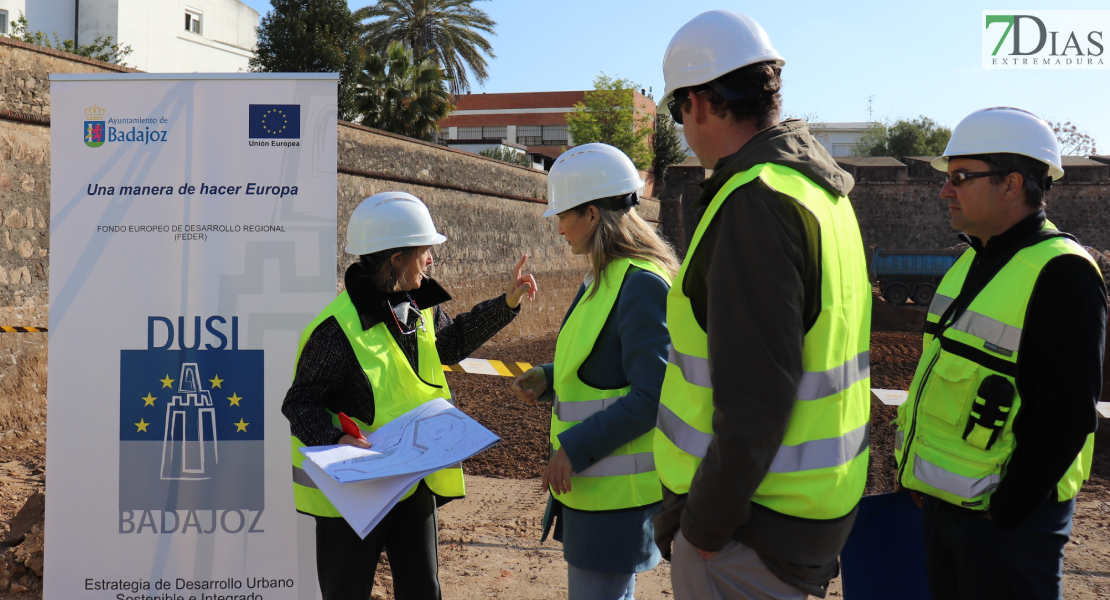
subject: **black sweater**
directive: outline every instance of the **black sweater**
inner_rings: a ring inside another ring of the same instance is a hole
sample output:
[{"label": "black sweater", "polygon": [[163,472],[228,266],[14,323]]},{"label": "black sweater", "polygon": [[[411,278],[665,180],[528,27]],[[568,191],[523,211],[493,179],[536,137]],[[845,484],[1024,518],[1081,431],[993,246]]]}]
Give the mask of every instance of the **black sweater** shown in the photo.
[{"label": "black sweater", "polygon": [[[1066,254],[1049,262],[1039,276],[1027,309],[1018,359],[1017,387],[1021,397],[1021,404],[1013,424],[1016,446],[999,486],[992,497],[990,512],[995,522],[1006,528],[1014,528],[1046,501],[1055,501],[1056,486],[1083,446],[1087,436],[1097,428],[1096,404],[1101,392],[1106,320],[1107,298],[1103,281],[1084,258]],[[1024,238],[1040,230],[1045,222],[1045,213],[1041,211],[1026,218],[1004,233],[990,238],[985,246],[979,239],[963,236],[977,253],[965,280],[994,275],[980,271],[992,262],[989,258],[1010,251]]]}]

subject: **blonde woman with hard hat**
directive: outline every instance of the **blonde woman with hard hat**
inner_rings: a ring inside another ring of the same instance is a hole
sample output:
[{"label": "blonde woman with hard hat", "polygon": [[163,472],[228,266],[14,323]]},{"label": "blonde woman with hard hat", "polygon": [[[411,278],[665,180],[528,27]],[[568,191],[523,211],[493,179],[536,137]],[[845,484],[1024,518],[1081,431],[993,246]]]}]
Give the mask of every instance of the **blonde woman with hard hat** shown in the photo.
[{"label": "blonde woman with hard hat", "polygon": [[948,205],[952,226],[970,246],[941,280],[927,313],[922,357],[909,391],[909,400],[898,408],[896,451],[898,484],[912,491],[923,512],[926,571],[932,598],[947,600],[989,598],[1062,598],[1063,550],[1069,538],[1077,493],[1091,472],[1097,404],[1101,392],[1107,298],[1099,268],[1081,245],[1046,220],[1045,196],[1052,183],[1064,175],[1056,136],[1048,123],[1025,110],[997,106],[972,113],[956,126],[943,155],[931,163],[948,177],[940,195]]},{"label": "blonde woman with hard hat", "polygon": [[452,397],[440,364],[457,364],[515,318],[523,298],[534,299],[537,289],[533,276],[521,274],[527,256],[522,256],[511,274],[507,292],[451,319],[439,305],[452,298],[426,271],[433,263],[431,248],[447,241],[437,230],[423,201],[405,192],[383,192],[367,198],[355,209],[348,222],[346,252],[360,257],[345,271],[345,290],[308,325],[302,334],[294,380],[281,407],[291,426],[294,495],[297,511],[316,517],[317,575],[324,600],[369,600],[380,553],[384,548],[389,558],[397,598],[437,599],[441,597],[438,579],[436,505],[465,495],[462,468],[448,468],[427,476],[404,497],[364,539],[360,538],[300,467],[305,457],[297,450],[303,446],[339,444],[368,447],[365,441],[344,433],[338,416],[341,412],[353,419],[361,430],[370,432],[429,399]]},{"label": "blonde woman with hard hat", "polygon": [[570,600],[612,600],[633,598],[636,573],[652,569],[661,558],[653,540],[651,521],[662,494],[652,461],[652,436],[669,339],[664,315],[666,293],[679,264],[673,251],[635,211],[643,181],[630,159],[615,147],[592,142],[568,150],[555,161],[548,178],[548,209],[543,216],[558,216],[558,231],[570,246],[571,253],[588,257],[590,268],[567,312],[557,343],[554,363],[531,369],[511,385],[521,399],[530,404],[549,399],[553,401],[550,438],[553,450],[543,482],[552,494],[545,517],[543,540],[554,526],[554,539],[562,541],[568,566],[568,593]]}]

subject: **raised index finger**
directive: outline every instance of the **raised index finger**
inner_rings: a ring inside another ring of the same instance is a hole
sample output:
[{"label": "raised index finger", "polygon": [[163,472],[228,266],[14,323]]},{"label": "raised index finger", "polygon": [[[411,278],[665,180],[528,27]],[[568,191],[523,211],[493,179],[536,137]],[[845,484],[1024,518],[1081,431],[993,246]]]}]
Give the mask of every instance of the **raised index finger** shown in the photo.
[{"label": "raised index finger", "polygon": [[522,269],[528,257],[527,254],[523,254],[520,259],[516,265],[514,270],[516,279],[520,279]]}]

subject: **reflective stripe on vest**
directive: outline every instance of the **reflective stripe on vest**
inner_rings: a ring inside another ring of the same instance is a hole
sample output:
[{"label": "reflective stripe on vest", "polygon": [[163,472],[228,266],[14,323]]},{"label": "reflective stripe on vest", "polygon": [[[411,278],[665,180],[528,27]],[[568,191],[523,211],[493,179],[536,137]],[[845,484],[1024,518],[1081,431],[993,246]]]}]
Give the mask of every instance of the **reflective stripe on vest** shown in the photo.
[{"label": "reflective stripe on vest", "polygon": [[[812,440],[796,445],[781,445],[776,453],[769,470],[774,473],[788,473],[839,466],[851,461],[869,448],[869,422],[839,437]],[[671,442],[684,451],[698,458],[704,458],[714,435],[696,430],[685,422],[667,407],[661,405],[657,419],[657,427]]]},{"label": "reflective stripe on vest", "polygon": [[[590,283],[562,327],[557,342],[552,386],[556,395],[552,410],[550,440],[553,450],[562,447],[558,435],[619,402],[630,391],[631,387],[609,390],[594,388],[581,381],[576,373],[591,353],[598,337],[615,306],[627,273],[633,268],[650,271],[670,283],[670,276],[655,264],[645,260],[623,258],[612,261],[598,279]],[[653,431],[623,445],[572,477],[570,493],[554,495],[560,502],[574,509],[589,511],[618,510],[651,504],[662,500],[662,493],[656,472],[652,449]]]},{"label": "reflective stripe on vest", "polygon": [[637,454],[610,455],[598,461],[582,472],[575,475],[577,477],[604,477],[623,476],[655,472],[654,456],[652,452],[642,452]]},{"label": "reflective stripe on vest", "polygon": [[[1016,444],[1012,429],[1014,417],[1019,413],[1022,399],[1015,379],[1027,307],[1041,272],[1050,261],[1064,255],[1082,256],[1097,272],[1098,267],[1083,248],[1067,237],[1055,237],[1020,250],[971,301],[963,313],[942,334],[940,320],[960,293],[976,254],[974,248],[963,253],[942,280],[928,311],[923,353],[906,401],[898,410],[895,456],[898,466],[898,480],[900,484],[959,506],[988,511],[992,494],[999,485]],[[1093,435],[1057,485],[1057,500],[1064,501],[1074,497],[1089,474]],[[1002,378],[1014,389],[1010,398],[995,399],[993,385],[983,389],[985,379]]]},{"label": "reflective stripe on vest", "polygon": [[[845,363],[824,371],[816,372],[804,372],[799,384],[797,395],[797,400],[815,400],[827,397],[841,392],[858,382],[870,377],[869,360],[869,350],[851,358]],[[712,389],[712,384],[708,359],[680,353],[671,346],[669,350],[668,361],[679,368],[685,381],[691,384]]]},{"label": "reflective stripe on vest", "polygon": [[[713,198],[699,222],[680,273],[668,296],[668,324],[672,340],[658,414],[655,441],[656,469],[663,484],[678,495],[687,492],[698,466],[712,442],[713,384],[706,333],[694,317],[690,300],[682,291],[688,265],[713,217],[733,191],[757,178],[777,193],[792,198],[817,218],[820,227],[823,287],[821,312],[804,339],[801,375],[786,432],[769,471],[751,501],[784,514],[811,519],[835,519],[850,513],[861,497],[866,478],[870,412],[869,377],[870,286],[858,227],[848,199],[832,195],[792,169],[765,163],[733,176]],[[727,375],[718,373],[717,386],[734,385],[742,389],[744,382],[732,382]]]},{"label": "reflective stripe on vest", "polygon": [[931,486],[962,498],[973,498],[990,492],[997,488],[1001,478],[997,473],[978,478],[964,476],[954,473],[927,461],[919,456],[915,456],[914,463],[914,474],[917,479]]},{"label": "reflective stripe on vest", "polygon": [[[372,432],[391,420],[429,400],[452,397],[441,367],[436,347],[434,327],[417,330],[418,372],[414,372],[407,358],[382,322],[364,331],[356,309],[345,291],[325,308],[302,333],[297,359],[314,330],[328,318],[334,317],[342,329],[374,392],[375,418],[371,425],[355,419],[361,430]],[[299,448],[305,445],[295,436],[291,436],[292,479],[297,510],[312,515],[336,517],[340,515],[301,467],[305,459]],[[429,474],[424,479],[430,490],[439,496],[452,498],[465,496],[465,485],[460,464]],[[423,316],[426,323],[434,323],[433,309],[424,309]],[[338,429],[338,416],[329,411],[333,424]],[[416,490],[414,485],[403,497],[410,495]]]},{"label": "reflective stripe on vest", "polygon": [[[1022,334],[1022,328],[1006,324],[985,315],[967,309],[951,327],[958,331],[962,331],[992,344],[999,348],[1013,352],[1017,351],[1020,346]],[[939,319],[955,299],[937,294],[927,311]]]}]

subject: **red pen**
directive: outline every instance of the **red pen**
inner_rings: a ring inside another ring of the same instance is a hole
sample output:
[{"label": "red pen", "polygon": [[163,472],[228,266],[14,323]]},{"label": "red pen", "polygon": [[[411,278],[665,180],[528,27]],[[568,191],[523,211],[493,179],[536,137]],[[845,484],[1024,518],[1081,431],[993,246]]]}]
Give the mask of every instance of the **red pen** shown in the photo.
[{"label": "red pen", "polygon": [[338,413],[343,432],[356,438],[361,440],[365,439],[360,429],[356,423],[342,412]]}]

